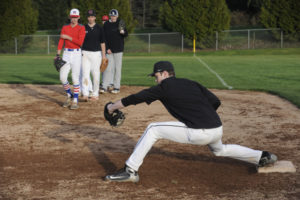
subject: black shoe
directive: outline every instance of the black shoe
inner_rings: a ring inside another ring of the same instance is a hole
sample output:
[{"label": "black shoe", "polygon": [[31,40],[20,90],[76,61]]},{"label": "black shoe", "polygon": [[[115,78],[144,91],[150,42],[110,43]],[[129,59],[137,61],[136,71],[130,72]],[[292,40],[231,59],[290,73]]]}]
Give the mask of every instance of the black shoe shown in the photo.
[{"label": "black shoe", "polygon": [[125,166],[125,167],[114,174],[108,175],[105,178],[106,180],[120,182],[138,182],[139,180],[139,176],[137,172],[137,171],[134,170],[127,166]]},{"label": "black shoe", "polygon": [[262,167],[270,164],[274,164],[277,160],[277,156],[274,154],[270,153],[266,151],[263,151],[262,155],[259,162],[258,167]]}]

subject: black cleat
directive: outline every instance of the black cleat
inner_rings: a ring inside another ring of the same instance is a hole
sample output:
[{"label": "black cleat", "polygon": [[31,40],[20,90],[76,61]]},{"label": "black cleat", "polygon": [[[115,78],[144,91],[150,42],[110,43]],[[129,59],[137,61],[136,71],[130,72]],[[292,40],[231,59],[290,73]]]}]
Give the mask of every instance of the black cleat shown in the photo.
[{"label": "black cleat", "polygon": [[104,178],[109,181],[124,182],[138,182],[139,180],[139,176],[137,172],[137,171],[134,170],[127,166],[125,166],[125,167],[114,174],[108,175]]},{"label": "black cleat", "polygon": [[263,167],[267,165],[274,164],[277,160],[277,156],[274,154],[267,152],[268,151],[263,151],[262,155],[259,162],[258,167]]}]

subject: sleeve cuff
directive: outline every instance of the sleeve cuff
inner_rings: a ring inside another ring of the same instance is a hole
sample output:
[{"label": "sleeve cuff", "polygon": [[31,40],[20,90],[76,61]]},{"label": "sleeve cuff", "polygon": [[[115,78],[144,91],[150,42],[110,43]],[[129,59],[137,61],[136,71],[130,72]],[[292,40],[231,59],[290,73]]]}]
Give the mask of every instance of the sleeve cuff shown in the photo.
[{"label": "sleeve cuff", "polygon": [[123,98],[122,97],[121,101],[124,107],[126,107],[130,105],[128,101],[127,97]]}]

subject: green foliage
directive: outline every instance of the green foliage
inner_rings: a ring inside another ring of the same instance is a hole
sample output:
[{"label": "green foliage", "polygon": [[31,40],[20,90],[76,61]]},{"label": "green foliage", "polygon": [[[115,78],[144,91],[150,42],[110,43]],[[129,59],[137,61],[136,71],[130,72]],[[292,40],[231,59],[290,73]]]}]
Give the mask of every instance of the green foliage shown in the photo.
[{"label": "green foliage", "polygon": [[114,1],[108,0],[73,0],[71,3],[71,7],[79,9],[81,18],[81,22],[84,24],[87,23],[87,12],[89,9],[93,9],[96,11],[97,23],[101,24],[102,23],[101,19],[103,15],[108,15],[110,10],[113,9],[117,9],[119,13],[119,17],[125,21],[126,23],[126,27],[129,32],[132,32],[136,23],[134,19],[133,21],[133,17],[130,6],[130,1],[128,0],[112,0]]},{"label": "green foliage", "polygon": [[186,38],[193,39],[194,35],[196,36],[196,40],[200,42],[200,47],[210,47],[214,43],[215,37],[215,31],[225,30],[229,28],[230,18],[230,14],[226,4],[225,0],[191,0],[187,1],[181,0],[171,0],[165,2],[160,11],[160,19],[163,26],[165,28],[172,31],[177,31],[183,33]]},{"label": "green foliage", "polygon": [[68,14],[67,16],[66,13],[69,9],[68,10],[68,5],[65,1],[59,0],[34,0],[37,5],[39,12],[38,25],[38,29],[41,30],[50,30],[48,29],[55,30],[60,29],[66,22],[68,18]]},{"label": "green foliage", "polygon": [[[288,39],[293,40],[300,40],[300,1],[298,0],[288,0],[284,1],[280,0],[264,0],[262,5],[260,18],[263,25],[268,28],[281,28],[284,32],[284,33],[289,35]],[[274,36],[278,39],[279,39],[280,35],[275,33],[274,32]]]},{"label": "green foliage", "polygon": [[1,43],[8,40],[13,38],[21,34],[30,34],[35,32],[37,28],[38,14],[38,10],[33,7],[32,0],[4,0],[0,2],[0,7],[2,14],[1,18],[0,19],[0,41]]}]

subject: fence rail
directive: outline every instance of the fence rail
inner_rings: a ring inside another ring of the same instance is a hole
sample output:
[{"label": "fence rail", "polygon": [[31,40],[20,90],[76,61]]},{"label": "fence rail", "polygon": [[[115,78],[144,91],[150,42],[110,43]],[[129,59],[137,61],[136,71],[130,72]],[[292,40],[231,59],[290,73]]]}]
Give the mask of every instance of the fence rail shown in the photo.
[{"label": "fence rail", "polygon": [[[232,30],[227,30],[215,32],[215,35],[205,38],[203,43],[196,42],[196,49],[201,50],[205,49],[216,50],[243,49],[274,48],[300,47],[300,40],[291,40],[290,36],[284,34],[282,30],[275,28],[273,29],[254,29]],[[175,32],[171,32],[169,33],[137,33],[129,34],[125,41],[125,52],[142,52],[146,53],[157,52],[189,52],[193,51],[193,40],[184,37],[181,33]],[[47,54],[55,53],[59,39],[59,35],[21,35],[13,40],[4,42],[0,46],[0,53],[9,53],[20,54],[24,53]]]}]

